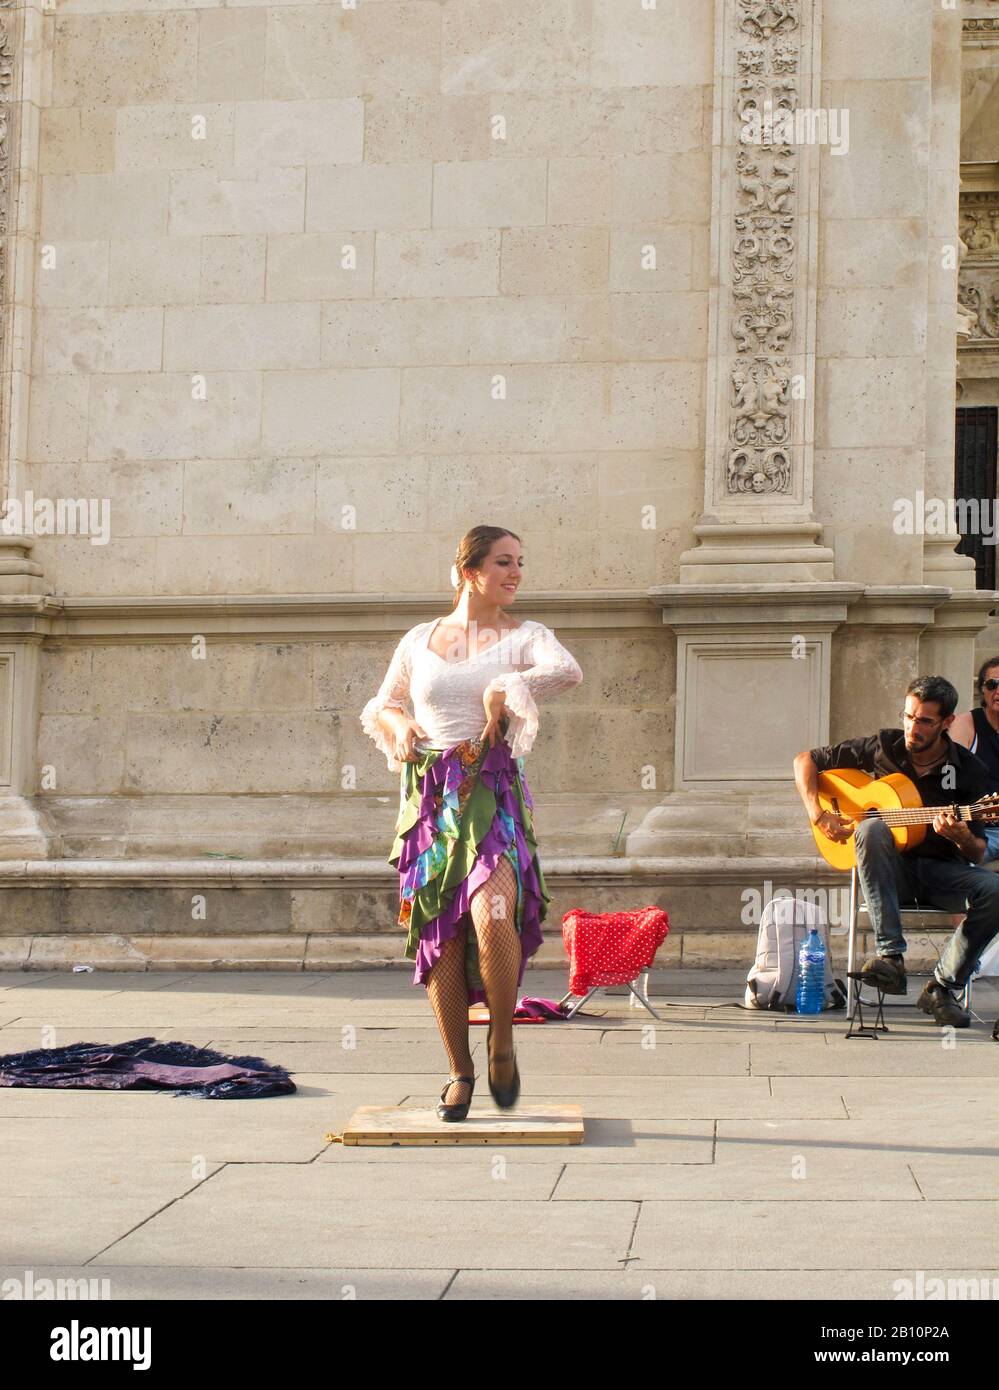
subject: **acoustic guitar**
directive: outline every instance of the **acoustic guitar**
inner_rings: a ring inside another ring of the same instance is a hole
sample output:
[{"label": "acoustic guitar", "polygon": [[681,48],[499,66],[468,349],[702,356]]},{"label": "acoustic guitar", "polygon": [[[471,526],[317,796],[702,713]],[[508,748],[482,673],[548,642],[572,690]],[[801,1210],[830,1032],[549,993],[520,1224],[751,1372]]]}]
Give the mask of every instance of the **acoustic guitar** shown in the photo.
[{"label": "acoustic guitar", "polygon": [[[916,847],[925,839],[927,828],[941,810],[952,810],[960,821],[999,822],[999,793],[992,793],[972,805],[958,806],[924,807],[915,783],[902,773],[894,773],[876,779],[857,769],[841,768],[821,773],[818,780],[818,798],[823,809],[857,821],[874,818],[882,819],[890,828],[899,851],[903,853]],[[812,825],[812,831],[816,844],[823,858],[835,869],[850,871],[856,863],[854,835],[841,844],[828,838],[818,826]]]}]

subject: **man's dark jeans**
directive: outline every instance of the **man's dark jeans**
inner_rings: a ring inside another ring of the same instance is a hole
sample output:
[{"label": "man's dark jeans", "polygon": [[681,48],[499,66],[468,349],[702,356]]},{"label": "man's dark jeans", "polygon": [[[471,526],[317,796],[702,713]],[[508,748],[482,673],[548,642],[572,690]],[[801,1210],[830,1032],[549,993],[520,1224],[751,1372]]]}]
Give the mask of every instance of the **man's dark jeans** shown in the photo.
[{"label": "man's dark jeans", "polygon": [[858,874],[874,929],[878,956],[906,952],[898,906],[917,903],[954,913],[968,912],[964,921],[955,931],[933,973],[940,984],[952,989],[963,988],[988,943],[999,931],[999,874],[961,860],[945,860],[899,853],[888,825],[877,818],[860,822],[855,835]]}]

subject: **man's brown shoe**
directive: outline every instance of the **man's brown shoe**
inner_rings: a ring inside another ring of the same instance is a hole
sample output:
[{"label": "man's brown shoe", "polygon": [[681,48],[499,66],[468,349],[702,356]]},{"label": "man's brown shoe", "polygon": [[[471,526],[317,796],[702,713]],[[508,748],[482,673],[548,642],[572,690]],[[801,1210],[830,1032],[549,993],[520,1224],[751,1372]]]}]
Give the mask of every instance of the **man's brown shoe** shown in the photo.
[{"label": "man's brown shoe", "polygon": [[862,982],[881,989],[885,994],[902,995],[907,994],[907,980],[903,958],[899,956],[874,956],[865,961],[861,973]]},{"label": "man's brown shoe", "polygon": [[928,1014],[932,1015],[938,1025],[959,1028],[966,1028],[970,1026],[970,1015],[958,1002],[947,988],[940,983],[932,976],[917,1000],[918,1007]]}]

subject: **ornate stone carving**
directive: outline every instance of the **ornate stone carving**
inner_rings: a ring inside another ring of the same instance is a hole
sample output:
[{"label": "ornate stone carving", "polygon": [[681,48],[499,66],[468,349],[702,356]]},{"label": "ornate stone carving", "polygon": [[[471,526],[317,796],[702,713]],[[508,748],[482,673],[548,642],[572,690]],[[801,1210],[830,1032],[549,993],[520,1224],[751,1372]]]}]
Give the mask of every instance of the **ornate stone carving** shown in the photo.
[{"label": "ornate stone carving", "polygon": [[999,190],[980,190],[960,194],[958,336],[961,350],[994,350],[999,339]]},{"label": "ornate stone carving", "polygon": [[799,0],[739,0],[740,28],[756,42],[737,49],[736,114],[741,125],[741,144],[736,155],[736,189],[731,247],[732,303],[730,322],[738,356],[730,371],[731,393],[727,430],[728,448],[725,484],[728,495],[790,493],[792,486],[790,360],[786,352],[794,330],[798,148],[792,141],[797,98],[798,49],[787,40],[799,27]]}]

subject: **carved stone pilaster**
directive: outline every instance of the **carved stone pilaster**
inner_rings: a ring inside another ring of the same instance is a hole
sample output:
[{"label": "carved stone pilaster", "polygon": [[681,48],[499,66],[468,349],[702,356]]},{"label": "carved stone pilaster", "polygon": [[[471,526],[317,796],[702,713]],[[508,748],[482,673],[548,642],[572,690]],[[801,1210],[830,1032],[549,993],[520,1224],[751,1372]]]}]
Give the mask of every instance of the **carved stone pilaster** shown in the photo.
[{"label": "carved stone pilaster", "polygon": [[775,503],[799,520],[810,520],[814,348],[816,150],[806,112],[817,108],[815,0],[728,0],[719,6],[723,60],[720,81],[721,144],[716,147],[715,189],[717,300],[711,349],[711,414],[705,510],[721,520],[772,510]]},{"label": "carved stone pilaster", "polygon": [[688,583],[821,581],[833,578],[833,553],[820,543],[821,532],[812,515],[815,389],[819,144],[833,139],[820,103],[821,0],[716,0],[711,295],[708,359],[704,512],[694,531],[698,545],[681,556],[680,579]]}]

